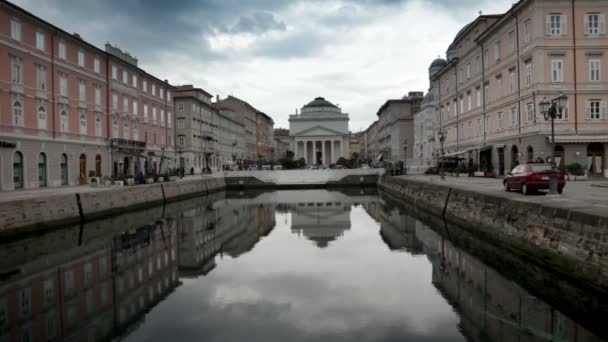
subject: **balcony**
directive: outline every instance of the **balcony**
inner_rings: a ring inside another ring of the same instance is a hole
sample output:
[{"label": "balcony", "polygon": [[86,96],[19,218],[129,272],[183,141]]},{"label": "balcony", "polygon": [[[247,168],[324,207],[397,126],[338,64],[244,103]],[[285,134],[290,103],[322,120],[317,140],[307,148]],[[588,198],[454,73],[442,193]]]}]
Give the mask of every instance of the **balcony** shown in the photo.
[{"label": "balcony", "polygon": [[213,132],[209,130],[205,130],[201,131],[201,136],[206,140],[212,140],[216,141],[217,139],[216,134]]}]

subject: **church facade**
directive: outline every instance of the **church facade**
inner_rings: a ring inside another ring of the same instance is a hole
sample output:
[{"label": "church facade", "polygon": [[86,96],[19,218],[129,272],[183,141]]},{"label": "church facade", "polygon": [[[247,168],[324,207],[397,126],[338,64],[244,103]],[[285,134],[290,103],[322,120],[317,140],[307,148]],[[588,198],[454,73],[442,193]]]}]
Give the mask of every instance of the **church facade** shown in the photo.
[{"label": "church facade", "polygon": [[320,166],[328,166],[335,163],[342,157],[347,159],[350,158],[349,143],[349,131],[348,127],[349,117],[347,113],[343,113],[339,107],[321,97],[318,97],[311,102],[301,108],[301,112],[289,116],[289,134],[296,159],[304,158],[307,166],[317,165]]}]

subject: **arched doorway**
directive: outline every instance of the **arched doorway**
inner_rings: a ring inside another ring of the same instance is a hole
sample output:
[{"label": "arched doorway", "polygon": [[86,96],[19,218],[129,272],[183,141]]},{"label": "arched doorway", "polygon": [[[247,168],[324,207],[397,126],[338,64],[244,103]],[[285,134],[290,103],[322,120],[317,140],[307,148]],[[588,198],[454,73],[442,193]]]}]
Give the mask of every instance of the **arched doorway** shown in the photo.
[{"label": "arched doorway", "polygon": [[554,151],[555,165],[556,165],[558,169],[563,169],[565,165],[565,154],[563,146],[559,145],[556,145]]},{"label": "arched doorway", "polygon": [[66,154],[62,154],[61,157],[60,163],[61,183],[63,185],[68,185],[68,159]]},{"label": "arched doorway", "polygon": [[13,176],[14,188],[16,189],[20,189],[24,188],[23,171],[24,167],[23,166],[23,156],[21,152],[18,151],[14,153],[13,162]]},{"label": "arched doorway", "polygon": [[527,159],[529,162],[533,162],[534,160],[534,155],[533,148],[532,146],[528,146],[527,149]]},{"label": "arched doorway", "polygon": [[80,173],[79,180],[79,184],[86,184],[86,156],[85,154],[81,154],[80,157],[80,168],[79,166]]},{"label": "arched doorway", "polygon": [[604,153],[604,149],[602,144],[596,143],[592,143],[587,146],[587,170],[589,175],[594,176],[603,176],[603,171],[605,167]]},{"label": "arched doorway", "polygon": [[40,153],[38,159],[38,169],[39,187],[46,187],[47,185],[47,169],[46,156],[44,153]]},{"label": "arched doorway", "polygon": [[520,164],[519,160],[519,156],[518,147],[515,145],[513,145],[511,149],[511,170],[516,166]]},{"label": "arched doorway", "polygon": [[96,177],[101,177],[102,161],[101,156],[98,154],[96,157],[95,169],[95,173]]}]

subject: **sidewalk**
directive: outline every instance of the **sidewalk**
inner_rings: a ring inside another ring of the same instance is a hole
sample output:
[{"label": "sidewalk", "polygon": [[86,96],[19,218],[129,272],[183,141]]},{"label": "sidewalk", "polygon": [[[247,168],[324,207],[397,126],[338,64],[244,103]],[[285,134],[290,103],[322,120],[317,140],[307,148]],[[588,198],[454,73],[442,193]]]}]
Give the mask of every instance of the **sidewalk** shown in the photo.
[{"label": "sidewalk", "polygon": [[[104,186],[94,187],[90,185],[80,185],[76,186],[71,186],[55,187],[32,189],[17,190],[0,192],[0,203],[37,197],[43,197],[60,194],[66,195],[80,193],[100,192],[120,188],[119,186]],[[186,175],[182,178],[177,177],[177,182],[184,181],[217,177],[224,175],[220,171],[219,173],[208,175],[210,174],[200,175],[202,174],[194,175]]]},{"label": "sidewalk", "polygon": [[549,195],[545,192],[538,192],[537,194],[526,196],[518,192],[506,192],[503,187],[502,183],[502,179],[475,177],[456,177],[446,176],[445,180],[441,180],[440,176],[410,175],[406,176],[397,176],[407,179],[417,180],[426,182],[441,183],[457,188],[501,196],[513,200],[522,201],[566,208],[601,216],[608,216],[608,183],[603,181],[571,181],[567,182],[562,195]]}]

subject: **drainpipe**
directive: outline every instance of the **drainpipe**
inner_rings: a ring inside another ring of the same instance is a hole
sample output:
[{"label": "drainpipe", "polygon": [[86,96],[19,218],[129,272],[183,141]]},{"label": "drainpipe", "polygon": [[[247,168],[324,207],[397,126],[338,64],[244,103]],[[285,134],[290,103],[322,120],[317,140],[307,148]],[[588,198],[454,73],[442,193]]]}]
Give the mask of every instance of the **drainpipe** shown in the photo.
[{"label": "drainpipe", "polygon": [[110,163],[111,175],[113,179],[115,176],[114,172],[113,157],[113,146],[112,142],[110,138],[110,86],[111,81],[109,72],[111,67],[110,62],[110,58],[108,53],[106,53],[106,137],[109,144],[110,152]]},{"label": "drainpipe", "polygon": [[517,71],[517,84],[518,88],[517,92],[518,106],[518,140],[520,144],[522,139],[521,134],[522,134],[521,111],[521,85],[520,52],[519,29],[519,23],[518,16],[512,13],[511,16],[515,18],[516,24],[516,37]]},{"label": "drainpipe", "polygon": [[55,84],[55,44],[56,40],[55,39],[57,32],[55,30],[55,34],[51,35],[51,94],[52,114],[52,118],[53,122],[52,127],[53,135],[53,140],[57,139],[56,138],[56,108],[57,101],[56,103]]},{"label": "drainpipe", "polygon": [[459,85],[458,72],[458,63],[456,63],[455,72],[455,81],[456,111],[456,130],[457,136],[456,147],[456,151],[459,151],[459,142],[460,138],[459,123],[459,114],[460,109],[459,96],[458,92],[459,90],[458,83]]},{"label": "drainpipe", "polygon": [[482,117],[483,137],[483,141],[482,146],[485,147],[486,143],[486,106],[487,106],[486,102],[486,98],[485,75],[485,65],[484,48],[483,44],[479,43],[478,44],[481,49],[482,74],[481,86],[482,88]]},{"label": "drainpipe", "polygon": [[[576,33],[576,20],[572,19],[572,28],[573,32],[572,36],[573,46],[573,62],[574,66],[573,70],[574,76],[574,108],[575,130],[575,134],[578,134],[578,130],[577,99],[577,64]],[[572,18],[576,18],[575,15],[575,9],[574,0],[571,0],[571,4]]]}]

